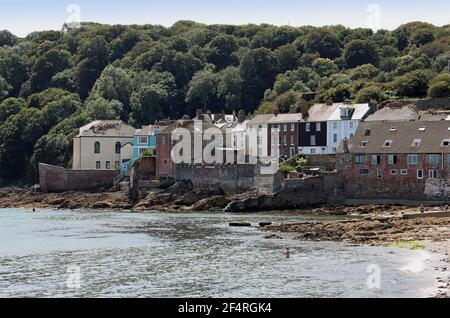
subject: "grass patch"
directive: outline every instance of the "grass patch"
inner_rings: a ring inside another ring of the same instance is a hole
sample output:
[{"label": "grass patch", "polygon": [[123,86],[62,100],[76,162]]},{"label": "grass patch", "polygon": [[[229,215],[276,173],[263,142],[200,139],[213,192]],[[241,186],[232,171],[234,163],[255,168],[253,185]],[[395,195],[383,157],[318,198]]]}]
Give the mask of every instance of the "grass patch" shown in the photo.
[{"label": "grass patch", "polygon": [[415,250],[423,250],[425,247],[421,242],[417,241],[403,241],[405,242],[394,243],[390,243],[385,246],[390,247],[395,247],[404,249]]}]

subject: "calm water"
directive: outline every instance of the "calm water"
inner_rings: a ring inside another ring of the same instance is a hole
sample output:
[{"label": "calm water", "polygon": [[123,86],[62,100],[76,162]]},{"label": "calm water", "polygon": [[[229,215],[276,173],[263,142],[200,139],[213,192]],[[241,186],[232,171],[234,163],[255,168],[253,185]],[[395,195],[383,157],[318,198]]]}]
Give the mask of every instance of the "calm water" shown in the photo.
[{"label": "calm water", "polygon": [[[297,241],[286,238],[282,240],[268,240],[263,238],[265,234],[254,228],[230,228],[227,223],[234,220],[247,220],[253,222],[272,220],[297,221],[307,219],[303,216],[266,214],[250,215],[198,214],[146,214],[107,212],[83,212],[42,210],[34,215],[22,209],[0,209],[0,297],[253,297],[425,297],[434,292],[436,273],[433,268],[437,261],[424,251],[409,251],[392,248],[354,246],[334,243],[316,243]],[[381,289],[368,289],[367,284],[367,267],[375,263],[381,268]],[[287,260],[283,254],[286,246],[291,246],[296,253]]]}]

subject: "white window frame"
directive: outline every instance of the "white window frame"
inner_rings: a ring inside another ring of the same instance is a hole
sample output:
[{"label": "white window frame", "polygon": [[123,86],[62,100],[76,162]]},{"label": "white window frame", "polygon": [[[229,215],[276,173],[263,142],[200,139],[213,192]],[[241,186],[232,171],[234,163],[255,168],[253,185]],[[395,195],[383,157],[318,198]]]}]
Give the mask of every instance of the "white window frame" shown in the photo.
[{"label": "white window frame", "polygon": [[[433,166],[439,165],[440,161],[440,155],[436,154],[430,154],[429,153],[428,158],[429,165],[435,165]],[[434,159],[433,161],[432,158],[436,158],[437,159],[435,163]]]},{"label": "white window frame", "polygon": [[310,132],[311,130],[311,124],[310,123],[306,123],[305,126],[305,130],[306,132]]},{"label": "white window frame", "polygon": [[311,135],[310,138],[310,145],[312,146],[316,146],[317,144],[317,142],[316,135]]},{"label": "white window frame", "polygon": [[141,144],[148,144],[149,139],[148,136],[139,136],[138,139],[138,143]]},{"label": "white window frame", "polygon": [[[423,180],[424,178],[424,170],[422,169],[418,169],[416,175],[418,180]],[[421,176],[418,175],[420,174]]]},{"label": "white window frame", "polygon": [[321,129],[321,125],[322,127],[321,123],[316,123],[316,132],[321,132],[322,130]]},{"label": "white window frame", "polygon": [[396,169],[390,169],[390,175],[396,176],[397,174],[398,176],[398,170]]},{"label": "white window frame", "polygon": [[382,178],[383,176],[383,170],[379,169],[377,169],[376,172],[376,177],[378,178]]},{"label": "white window frame", "polygon": [[[411,154],[407,156],[407,164],[410,165],[417,165],[418,163],[418,155]],[[410,160],[413,158],[415,158],[415,160]]]},{"label": "white window frame", "polygon": [[429,172],[429,178],[432,179],[439,179],[439,170],[434,169],[430,169]]},{"label": "white window frame", "polygon": [[400,171],[400,175],[404,176],[408,175],[408,169],[401,169]]}]

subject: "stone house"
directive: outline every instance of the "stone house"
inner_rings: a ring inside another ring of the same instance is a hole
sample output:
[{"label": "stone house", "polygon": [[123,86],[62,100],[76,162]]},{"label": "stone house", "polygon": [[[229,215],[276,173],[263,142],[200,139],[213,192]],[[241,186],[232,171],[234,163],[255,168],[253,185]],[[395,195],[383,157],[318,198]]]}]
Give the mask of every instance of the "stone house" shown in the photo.
[{"label": "stone house", "polygon": [[122,152],[123,146],[133,143],[133,137],[135,133],[135,129],[131,126],[119,120],[96,120],[80,128],[78,135],[74,137],[73,144],[73,170],[119,170],[122,161],[132,159],[127,157]]},{"label": "stone house", "polygon": [[420,199],[424,197],[435,196],[436,192],[448,191],[444,188],[434,185],[449,181],[450,163],[450,121],[416,121],[410,122],[405,121],[401,122],[361,122],[354,137],[343,142],[339,148],[338,163],[338,168],[345,182],[346,191],[349,196],[357,195],[367,198],[384,198],[388,197],[415,199]]}]

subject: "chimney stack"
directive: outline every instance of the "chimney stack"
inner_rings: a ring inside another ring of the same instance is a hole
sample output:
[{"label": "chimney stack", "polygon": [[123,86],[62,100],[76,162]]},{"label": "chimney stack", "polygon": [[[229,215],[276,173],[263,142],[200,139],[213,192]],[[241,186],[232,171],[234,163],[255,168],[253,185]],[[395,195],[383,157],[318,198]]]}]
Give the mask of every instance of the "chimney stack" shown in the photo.
[{"label": "chimney stack", "polygon": [[196,118],[199,120],[204,120],[204,116],[203,109],[200,108],[196,110]]},{"label": "chimney stack", "polygon": [[237,113],[237,118],[239,123],[243,123],[245,121],[246,115],[245,111],[243,110],[239,110],[238,115]]}]

